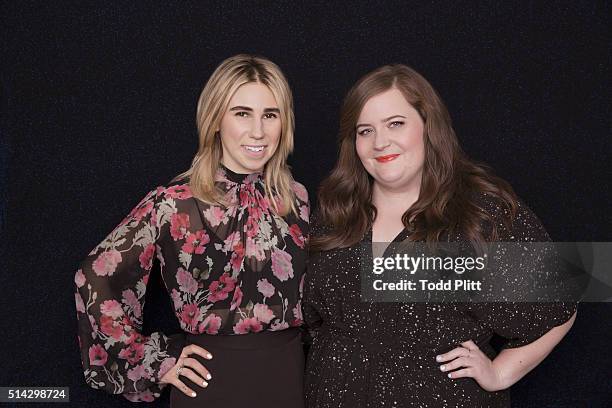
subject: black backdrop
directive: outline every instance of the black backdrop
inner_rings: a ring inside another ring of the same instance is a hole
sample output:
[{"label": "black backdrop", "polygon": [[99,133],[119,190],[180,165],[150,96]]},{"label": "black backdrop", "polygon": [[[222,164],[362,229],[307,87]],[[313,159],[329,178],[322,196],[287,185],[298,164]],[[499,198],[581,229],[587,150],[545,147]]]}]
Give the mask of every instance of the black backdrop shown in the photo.
[{"label": "black backdrop", "polygon": [[[290,159],[296,179],[305,183],[314,202],[317,185],[333,165],[337,152],[335,139],[339,104],[346,91],[362,75],[383,63],[406,62],[426,76],[446,101],[464,149],[474,158],[488,162],[539,215],[555,241],[610,241],[611,219],[610,112],[609,108],[610,10],[604,2],[479,6],[469,3],[403,2],[378,4],[259,2],[199,5],[181,2],[155,6],[141,2],[85,5],[81,2],[16,2],[2,4],[2,133],[9,158],[6,211],[2,242],[5,253],[1,280],[0,386],[70,386],[72,406],[131,406],[121,398],[90,389],[84,384],[78,350],[72,280],[78,263],[126,214],[146,192],[187,168],[196,149],[195,106],[200,90],[216,65],[225,58],[240,52],[261,54],[275,61],[285,71],[294,92],[297,124],[295,153]],[[513,407],[611,407],[612,395],[612,309],[611,304],[582,304],[574,328],[550,356],[512,389]],[[151,279],[145,315],[148,329],[178,330],[167,296],[156,279]],[[167,393],[159,404],[166,405]]]}]

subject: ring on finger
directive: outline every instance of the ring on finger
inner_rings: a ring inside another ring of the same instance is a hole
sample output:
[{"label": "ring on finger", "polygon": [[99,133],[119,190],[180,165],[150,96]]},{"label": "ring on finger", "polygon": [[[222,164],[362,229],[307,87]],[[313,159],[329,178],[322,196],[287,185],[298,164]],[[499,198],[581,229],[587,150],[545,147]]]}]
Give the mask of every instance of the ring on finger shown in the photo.
[{"label": "ring on finger", "polygon": [[184,366],[180,365],[182,366],[179,366],[176,370],[177,377],[179,377],[181,374],[181,372]]}]

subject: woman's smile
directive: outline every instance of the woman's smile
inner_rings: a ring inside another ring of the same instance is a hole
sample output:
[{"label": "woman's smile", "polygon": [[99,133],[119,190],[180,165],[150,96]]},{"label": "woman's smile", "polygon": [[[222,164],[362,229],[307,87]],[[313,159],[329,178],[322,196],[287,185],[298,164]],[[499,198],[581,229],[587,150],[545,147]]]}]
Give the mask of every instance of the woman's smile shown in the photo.
[{"label": "woman's smile", "polygon": [[389,162],[393,160],[399,156],[399,154],[392,154],[388,155],[375,157],[375,161],[376,160],[380,163],[385,163]]}]

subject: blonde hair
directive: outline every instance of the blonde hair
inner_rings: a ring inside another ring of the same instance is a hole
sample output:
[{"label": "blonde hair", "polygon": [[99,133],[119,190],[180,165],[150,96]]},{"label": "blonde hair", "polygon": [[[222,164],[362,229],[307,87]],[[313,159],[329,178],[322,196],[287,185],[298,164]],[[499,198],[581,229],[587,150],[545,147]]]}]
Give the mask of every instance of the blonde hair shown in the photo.
[{"label": "blonde hair", "polygon": [[[266,196],[278,213],[284,215],[290,210],[297,214],[294,191],[292,187],[293,179],[286,161],[294,146],[294,119],[292,94],[286,79],[278,66],[266,58],[251,55],[239,54],[224,60],[215,70],[202,91],[198,101],[196,119],[199,136],[199,147],[190,168],[173,179],[173,181],[185,177],[190,177],[189,186],[193,195],[206,203],[226,205],[223,199],[223,193],[215,184],[215,176],[220,166],[222,155],[221,141],[216,132],[227,109],[231,98],[240,86],[249,83],[261,83],[270,89],[279,107],[281,123],[281,135],[277,149],[264,168],[264,175],[266,190]],[[280,199],[280,204],[276,198]]]}]

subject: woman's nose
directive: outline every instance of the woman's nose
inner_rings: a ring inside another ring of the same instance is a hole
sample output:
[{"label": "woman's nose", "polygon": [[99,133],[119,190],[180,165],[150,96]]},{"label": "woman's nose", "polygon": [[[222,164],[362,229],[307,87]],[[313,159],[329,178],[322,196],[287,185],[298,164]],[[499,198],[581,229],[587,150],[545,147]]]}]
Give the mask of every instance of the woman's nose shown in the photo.
[{"label": "woman's nose", "polygon": [[264,137],[263,122],[260,118],[259,120],[255,119],[253,123],[253,126],[251,130],[251,137],[255,139],[261,139]]},{"label": "woman's nose", "polygon": [[390,141],[388,137],[385,129],[381,129],[383,130],[376,131],[374,141],[374,149],[377,150],[382,150],[389,146],[390,145]]}]

